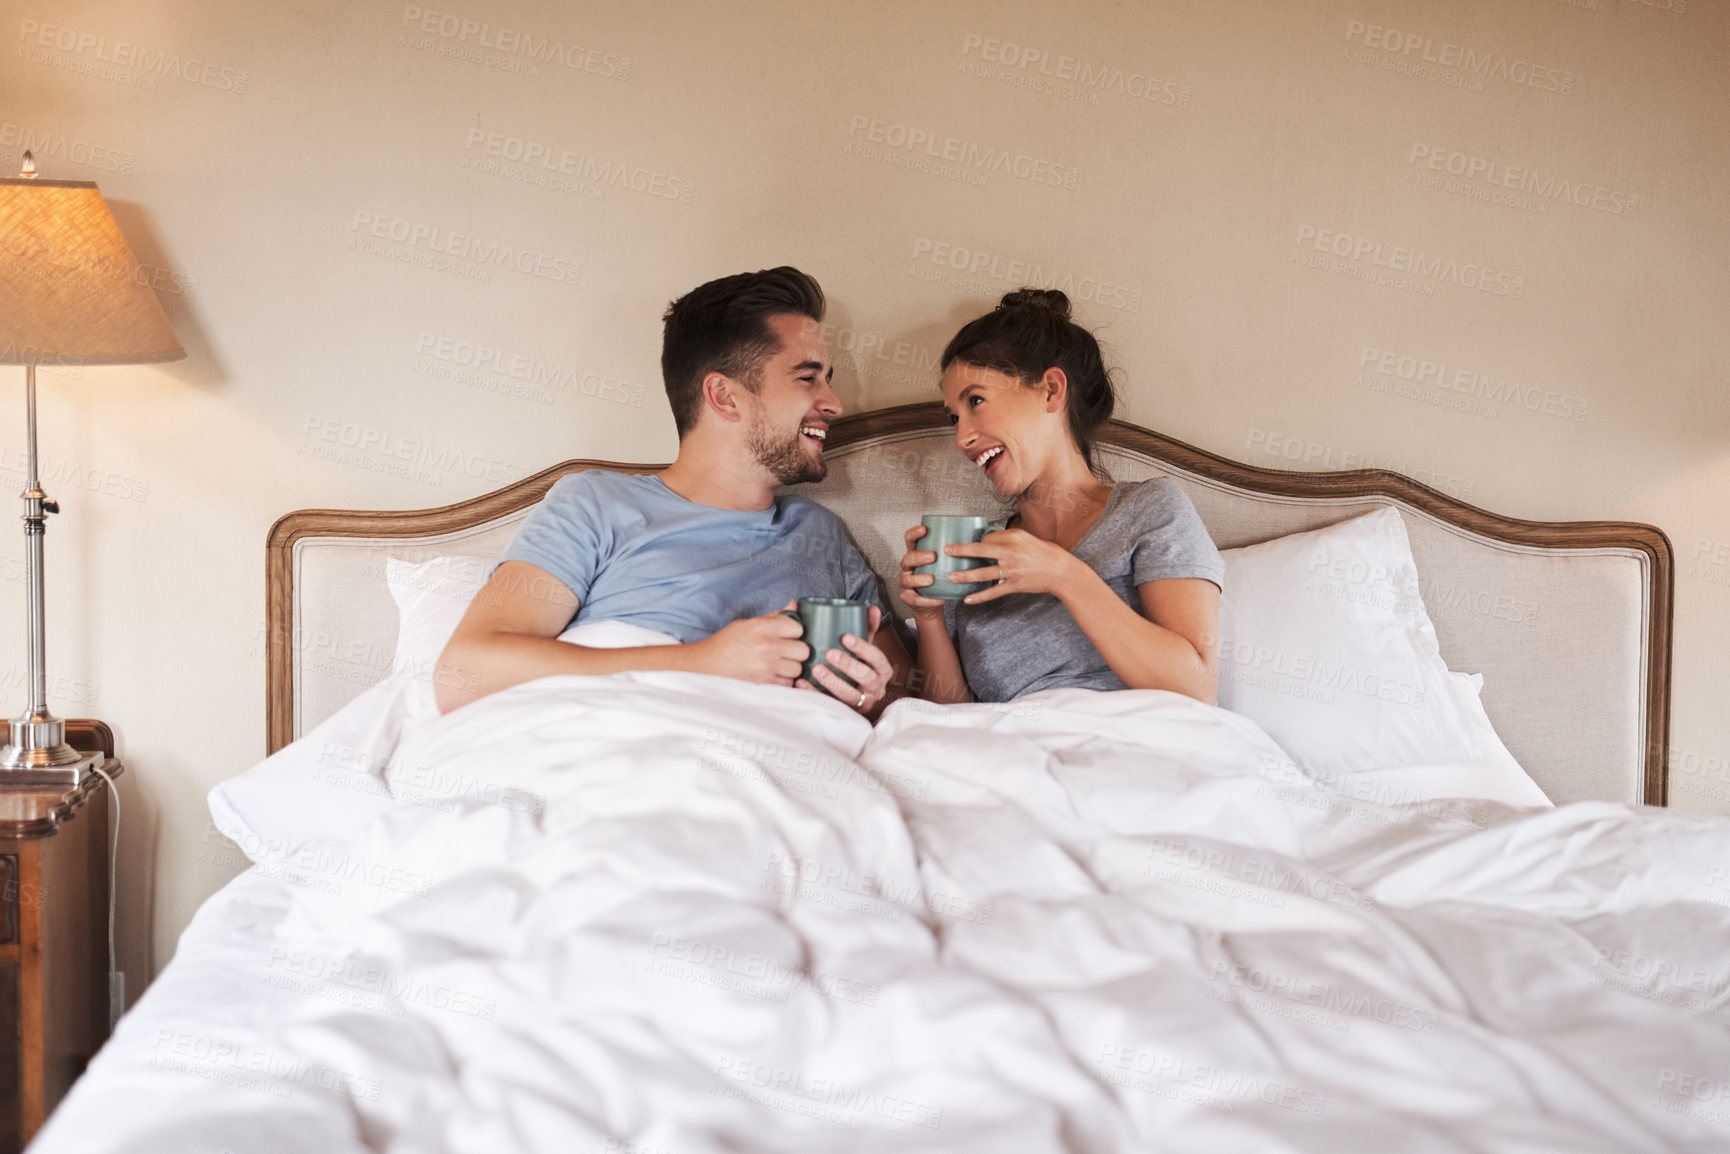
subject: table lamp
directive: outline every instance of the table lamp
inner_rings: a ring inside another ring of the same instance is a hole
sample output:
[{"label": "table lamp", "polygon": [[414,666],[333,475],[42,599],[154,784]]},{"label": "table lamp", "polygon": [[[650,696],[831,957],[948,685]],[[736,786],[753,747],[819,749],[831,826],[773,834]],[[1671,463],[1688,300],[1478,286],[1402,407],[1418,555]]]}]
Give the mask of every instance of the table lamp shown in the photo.
[{"label": "table lamp", "polygon": [[30,699],[25,713],[9,722],[9,741],[0,751],[0,786],[73,786],[99,754],[83,754],[66,744],[64,722],[50,714],[46,701],[43,541],[47,514],[60,511],[39,484],[36,427],[36,365],[136,364],[171,361],[186,355],[94,182],[38,179],[32,154],[25,151],[20,178],[0,178],[0,363],[25,366],[28,459],[24,507]]}]

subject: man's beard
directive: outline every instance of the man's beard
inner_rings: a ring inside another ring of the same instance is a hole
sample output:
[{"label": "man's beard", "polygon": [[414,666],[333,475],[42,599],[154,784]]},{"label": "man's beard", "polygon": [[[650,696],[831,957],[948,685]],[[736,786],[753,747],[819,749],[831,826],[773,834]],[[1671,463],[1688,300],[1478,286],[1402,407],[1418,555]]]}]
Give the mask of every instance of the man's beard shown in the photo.
[{"label": "man's beard", "polygon": [[815,461],[804,451],[804,435],[796,429],[788,436],[778,437],[760,414],[753,414],[747,436],[747,447],[758,463],[766,469],[783,485],[822,481],[826,477],[827,467],[820,455]]}]

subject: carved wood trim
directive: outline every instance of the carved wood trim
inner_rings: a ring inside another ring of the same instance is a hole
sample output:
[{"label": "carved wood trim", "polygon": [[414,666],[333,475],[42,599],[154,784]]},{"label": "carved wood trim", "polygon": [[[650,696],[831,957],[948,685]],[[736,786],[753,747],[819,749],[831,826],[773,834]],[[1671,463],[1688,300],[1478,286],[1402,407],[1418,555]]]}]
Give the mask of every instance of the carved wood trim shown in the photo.
[{"label": "carved wood trim", "polygon": [[[1136,452],[1194,474],[1250,492],[1304,499],[1392,497],[1450,524],[1494,540],[1551,549],[1614,547],[1638,549],[1647,556],[1652,577],[1648,608],[1648,660],[1644,797],[1647,804],[1667,805],[1674,582],[1673,548],[1667,536],[1654,525],[1615,521],[1540,522],[1507,517],[1468,504],[1395,472],[1377,469],[1324,472],[1282,471],[1238,462],[1128,422],[1113,420],[1101,432],[1100,443]],[[534,505],[565,474],[598,467],[629,473],[657,472],[666,466],[572,459],[491,493],[440,508],[409,511],[306,510],[285,515],[272,527],[267,546],[267,749],[272,753],[292,740],[292,548],[302,536],[424,537],[471,527]],[[826,442],[831,451],[881,438],[945,428],[949,418],[936,401],[891,407],[836,420]]]},{"label": "carved wood trim", "polygon": [[[1447,523],[1495,540],[1543,548],[1633,548],[1647,555],[1652,581],[1648,605],[1648,659],[1644,801],[1651,805],[1667,805],[1674,584],[1673,546],[1661,529],[1644,523],[1613,521],[1539,522],[1508,517],[1467,504],[1403,475],[1382,469],[1317,472],[1279,470],[1241,463],[1128,422],[1113,419],[1101,432],[1098,442],[1136,452],[1197,475],[1247,491],[1296,498],[1358,498],[1382,496],[1398,499]],[[881,437],[925,431],[948,424],[940,402],[923,402],[842,418],[832,426],[826,443],[831,450]]]},{"label": "carved wood trim", "polygon": [[[87,770],[77,786],[61,787],[10,787],[0,792],[0,846],[54,836],[66,822],[72,821],[83,807],[107,790],[107,783],[100,773]],[[111,781],[117,779],[125,773],[125,762],[105,756],[102,769]],[[95,747],[71,738],[68,743],[85,752],[95,751]]]}]

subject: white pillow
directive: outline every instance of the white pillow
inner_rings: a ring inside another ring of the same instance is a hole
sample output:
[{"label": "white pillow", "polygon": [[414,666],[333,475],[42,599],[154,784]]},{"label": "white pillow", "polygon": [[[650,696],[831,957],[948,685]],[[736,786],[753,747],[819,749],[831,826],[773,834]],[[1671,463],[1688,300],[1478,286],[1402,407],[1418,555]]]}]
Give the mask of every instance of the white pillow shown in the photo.
[{"label": "white pillow", "polygon": [[[468,556],[440,556],[420,564],[395,557],[387,558],[386,577],[399,614],[398,637],[392,668],[413,678],[414,683],[407,688],[409,714],[417,720],[438,715],[432,680],[439,657],[476,594],[483,588],[495,563],[493,559]],[[614,648],[677,644],[676,638],[617,620],[572,624],[558,639],[595,648]]]},{"label": "white pillow", "polygon": [[471,556],[441,556],[419,564],[396,557],[387,558],[386,579],[398,610],[398,634],[392,669],[412,679],[406,689],[409,714],[416,719],[438,716],[433,679],[439,657],[476,593],[483,587],[495,562],[491,559]]},{"label": "white pillow", "polygon": [[441,556],[419,563],[392,556],[386,560],[387,583],[398,610],[398,633],[393,669],[411,671],[429,680],[437,659],[473,599],[487,581],[495,560],[472,556]]},{"label": "white pillow", "polygon": [[[287,862],[308,845],[346,843],[377,815],[398,805],[385,783],[384,772],[402,734],[413,724],[438,716],[431,680],[438,658],[476,592],[483,586],[494,562],[480,557],[442,556],[420,564],[393,557],[387,559],[387,581],[399,611],[398,641],[391,675],[367,689],[308,734],[238,776],[219,783],[207,797],[214,826],[256,862]],[[598,648],[677,644],[673,637],[622,622],[606,621],[570,626],[559,639]]]},{"label": "white pillow", "polygon": [[1482,753],[1466,708],[1455,693],[1419,592],[1418,577],[1401,516],[1392,506],[1335,525],[1221,553],[1226,565],[1220,624],[1219,704],[1254,720],[1299,763],[1323,779],[1359,772],[1476,761]]},{"label": "white pillow", "polygon": [[398,641],[390,675],[367,689],[312,731],[244,773],[217,784],[207,796],[214,826],[256,862],[284,861],[308,845],[346,842],[377,815],[397,805],[384,782],[384,769],[405,727],[438,715],[431,682],[437,659],[477,589],[483,585],[492,562],[474,557],[441,557],[420,565],[393,557],[387,559],[386,578],[399,612]]},{"label": "white pillow", "polygon": [[255,862],[282,862],[310,844],[345,843],[377,815],[397,805],[384,782],[384,768],[405,726],[437,715],[431,680],[437,658],[474,594],[484,582],[490,562],[479,558],[441,557],[420,566],[394,557],[387,559],[387,580],[399,612],[398,641],[390,675],[367,689],[309,733],[246,771],[213,787],[207,799],[214,826]]},{"label": "white pillow", "polygon": [[1482,752],[1475,761],[1395,768],[1343,774],[1323,783],[1356,799],[1381,804],[1400,804],[1459,798],[1487,799],[1518,808],[1553,808],[1553,804],[1519,764],[1496,733],[1480,701],[1482,675],[1451,672],[1449,680]]},{"label": "white pillow", "polygon": [[416,682],[407,672],[398,672],[367,689],[312,731],[241,774],[217,784],[206,798],[214,826],[256,863],[290,862],[309,845],[345,843],[360,833],[375,816],[397,806],[384,781],[384,768],[404,729],[415,722],[411,700]]}]

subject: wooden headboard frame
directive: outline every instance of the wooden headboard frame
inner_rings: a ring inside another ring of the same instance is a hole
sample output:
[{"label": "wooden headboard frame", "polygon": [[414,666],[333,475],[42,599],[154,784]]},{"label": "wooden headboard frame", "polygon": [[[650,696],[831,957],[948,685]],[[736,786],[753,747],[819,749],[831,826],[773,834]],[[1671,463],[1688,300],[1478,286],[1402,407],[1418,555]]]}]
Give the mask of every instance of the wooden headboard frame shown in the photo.
[{"label": "wooden headboard frame", "polygon": [[[1672,544],[1655,526],[1628,522],[1537,522],[1506,517],[1471,506],[1399,474],[1380,469],[1333,472],[1300,472],[1263,468],[1234,461],[1127,422],[1113,420],[1098,440],[1245,491],[1297,498],[1393,497],[1460,528],[1495,540],[1527,546],[1559,548],[1621,547],[1641,550],[1650,561],[1650,583],[1644,799],[1647,804],[1667,804],[1674,568]],[[418,538],[477,526],[536,504],[561,476],[596,466],[629,473],[655,472],[665,466],[571,459],[494,492],[444,507],[407,511],[304,510],[284,516],[272,527],[267,544],[267,748],[272,753],[293,740],[293,545],[302,537]],[[832,425],[827,442],[830,450],[879,438],[946,427],[949,419],[939,403],[927,401],[841,418]]]}]

